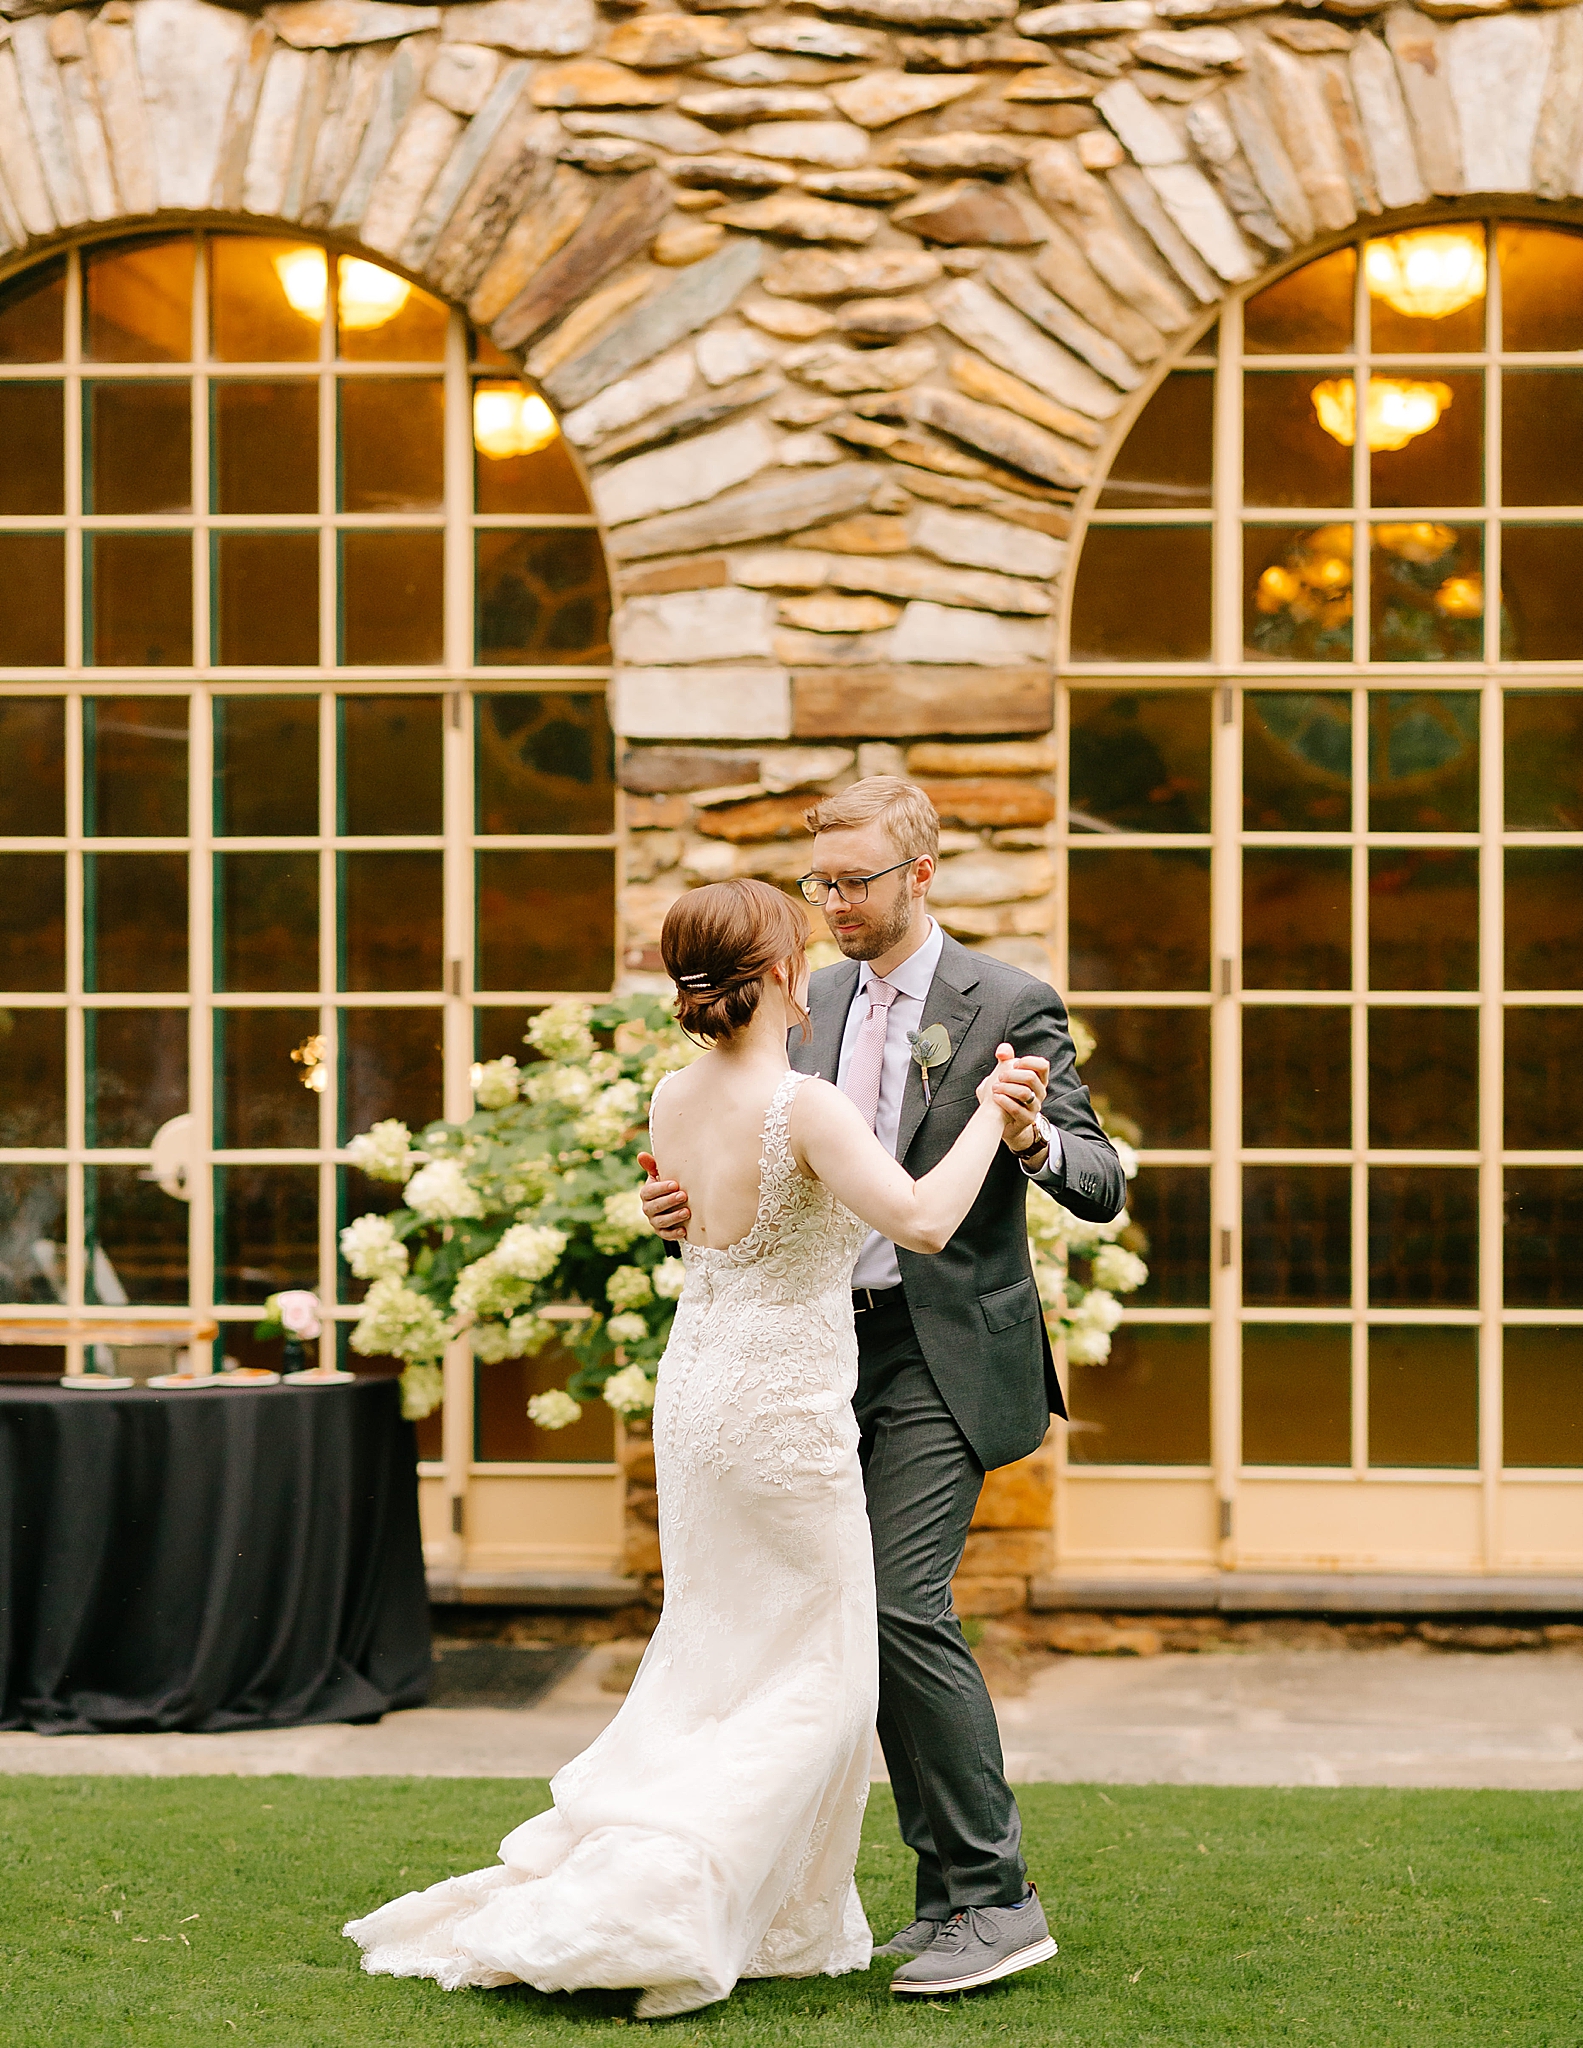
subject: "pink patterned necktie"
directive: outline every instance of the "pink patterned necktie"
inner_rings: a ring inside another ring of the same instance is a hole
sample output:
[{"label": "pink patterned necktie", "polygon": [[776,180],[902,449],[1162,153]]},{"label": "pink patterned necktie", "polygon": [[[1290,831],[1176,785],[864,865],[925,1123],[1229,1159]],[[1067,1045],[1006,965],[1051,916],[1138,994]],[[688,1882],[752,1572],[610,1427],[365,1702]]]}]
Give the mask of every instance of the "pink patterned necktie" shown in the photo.
[{"label": "pink patterned necktie", "polygon": [[880,978],[869,978],[866,991],[870,1007],[854,1041],[842,1087],[872,1129],[877,1120],[883,1062],[890,1007],[900,991]]}]

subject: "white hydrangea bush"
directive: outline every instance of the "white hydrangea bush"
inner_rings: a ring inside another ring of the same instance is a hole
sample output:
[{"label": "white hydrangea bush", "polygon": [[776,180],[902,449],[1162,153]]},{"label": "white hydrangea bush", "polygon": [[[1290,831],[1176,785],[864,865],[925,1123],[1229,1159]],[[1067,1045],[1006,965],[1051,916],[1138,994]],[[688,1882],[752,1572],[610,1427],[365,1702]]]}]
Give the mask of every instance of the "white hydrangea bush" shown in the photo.
[{"label": "white hydrangea bush", "polygon": [[540,1428],[566,1428],[580,1419],[582,1401],[603,1395],[617,1412],[636,1419],[652,1410],[654,1373],[674,1316],[682,1272],[647,1226],[639,1196],[649,1099],[660,1078],[698,1056],[661,1002],[643,996],[598,1004],[558,1003],[537,1014],[525,1037],[534,1057],[522,1065],[513,1055],[476,1064],[471,1074],[476,1113],[464,1123],[435,1122],[416,1134],[393,1118],[350,1140],[343,1157],[373,1179],[402,1186],[402,1205],[392,1213],[360,1215],[341,1232],[341,1253],[354,1277],[370,1283],[350,1342],[357,1353],[401,1358],[404,1411],[414,1418],[431,1412],[442,1398],[441,1358],[449,1343],[465,1337],[479,1362],[531,1357],[558,1340],[577,1361],[568,1386],[533,1396],[528,1414]]},{"label": "white hydrangea bush", "polygon": [[[1125,1210],[1108,1224],[1097,1224],[1078,1218],[1037,1186],[1028,1191],[1028,1230],[1036,1283],[1051,1339],[1064,1343],[1066,1362],[1072,1366],[1099,1366],[1109,1361],[1113,1333],[1124,1317],[1121,1296],[1139,1291],[1150,1275],[1142,1254],[1148,1239]],[[1138,1172],[1137,1146],[1142,1135],[1130,1121],[1112,1112],[1104,1097],[1095,1095],[1092,1104],[1115,1149],[1129,1184]],[[1096,1049],[1097,1039],[1083,1020],[1074,1016],[1070,1020],[1078,1066],[1083,1065]]]}]

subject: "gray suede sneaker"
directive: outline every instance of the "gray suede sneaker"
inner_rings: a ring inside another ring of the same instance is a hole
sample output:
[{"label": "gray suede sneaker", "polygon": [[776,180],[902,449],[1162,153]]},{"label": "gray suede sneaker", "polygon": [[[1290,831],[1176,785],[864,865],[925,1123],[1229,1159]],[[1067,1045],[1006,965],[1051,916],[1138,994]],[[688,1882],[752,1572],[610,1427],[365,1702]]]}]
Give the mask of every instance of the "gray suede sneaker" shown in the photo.
[{"label": "gray suede sneaker", "polygon": [[1031,1886],[1028,1898],[1017,1907],[966,1908],[941,1927],[927,1948],[895,1971],[890,1990],[901,1995],[936,1996],[975,1989],[1052,1958],[1057,1952],[1035,1890]]},{"label": "gray suede sneaker", "polygon": [[948,1922],[919,1917],[892,1937],[888,1942],[874,1950],[874,1958],[894,1958],[910,1960],[922,1954],[932,1943],[937,1935]]}]

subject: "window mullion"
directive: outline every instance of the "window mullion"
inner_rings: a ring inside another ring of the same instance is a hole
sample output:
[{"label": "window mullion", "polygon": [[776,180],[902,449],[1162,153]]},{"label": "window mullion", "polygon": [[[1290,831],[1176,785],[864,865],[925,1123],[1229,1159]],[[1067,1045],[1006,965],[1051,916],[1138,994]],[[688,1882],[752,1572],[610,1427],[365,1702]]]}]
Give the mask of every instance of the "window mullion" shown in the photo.
[{"label": "window mullion", "polygon": [[1369,1133],[1368,1058],[1368,1008],[1369,910],[1367,833],[1369,788],[1369,692],[1361,685],[1352,691],[1351,775],[1352,794],[1350,822],[1353,846],[1351,865],[1352,1005],[1352,1149],[1350,1230],[1352,1327],[1352,1372],[1351,1457],[1354,1476],[1363,1477],[1368,1465],[1367,1168],[1364,1162]]},{"label": "window mullion", "polygon": [[189,1302],[194,1318],[208,1318],[216,1295],[215,1249],[213,1061],[214,913],[212,770],[213,704],[207,688],[197,688],[189,697],[189,1097]]}]

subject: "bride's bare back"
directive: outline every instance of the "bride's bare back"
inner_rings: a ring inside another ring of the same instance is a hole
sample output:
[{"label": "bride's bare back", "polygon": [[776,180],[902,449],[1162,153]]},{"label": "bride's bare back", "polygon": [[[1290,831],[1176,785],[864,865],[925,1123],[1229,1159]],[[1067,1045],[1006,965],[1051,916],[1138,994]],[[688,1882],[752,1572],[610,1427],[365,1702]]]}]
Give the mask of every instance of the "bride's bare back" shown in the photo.
[{"label": "bride's bare back", "polygon": [[662,1177],[676,1179],[690,1191],[692,1215],[686,1242],[714,1249],[726,1249],[752,1230],[760,1200],[760,1157],[765,1119],[782,1074],[754,1063],[750,1068],[711,1053],[668,1079],[656,1095],[651,1113],[651,1143]]}]

